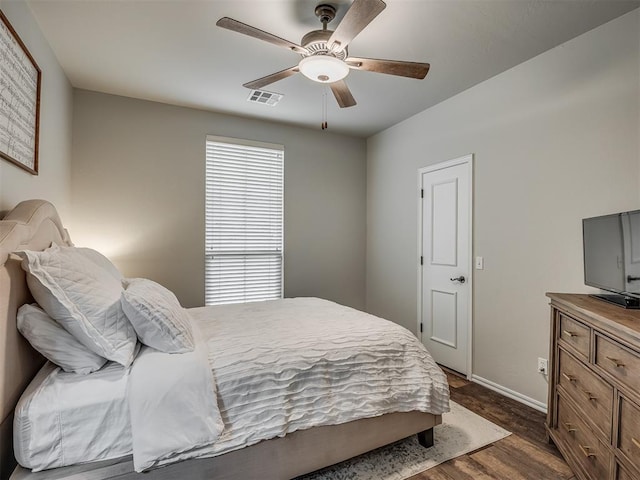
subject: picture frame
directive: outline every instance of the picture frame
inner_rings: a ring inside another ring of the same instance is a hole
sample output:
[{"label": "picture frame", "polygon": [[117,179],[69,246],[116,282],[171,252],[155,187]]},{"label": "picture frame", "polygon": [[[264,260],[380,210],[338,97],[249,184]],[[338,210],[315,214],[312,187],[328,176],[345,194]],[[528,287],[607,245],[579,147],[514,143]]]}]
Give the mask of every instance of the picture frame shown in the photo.
[{"label": "picture frame", "polygon": [[40,108],[41,78],[41,71],[34,59],[2,11],[0,9],[0,157],[33,174],[38,175],[39,118]]}]

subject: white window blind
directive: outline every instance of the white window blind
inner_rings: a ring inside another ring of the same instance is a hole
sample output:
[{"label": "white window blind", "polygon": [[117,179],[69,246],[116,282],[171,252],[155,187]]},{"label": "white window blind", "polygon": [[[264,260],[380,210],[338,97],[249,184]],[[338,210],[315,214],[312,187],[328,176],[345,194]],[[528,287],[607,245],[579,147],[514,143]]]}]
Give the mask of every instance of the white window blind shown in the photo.
[{"label": "white window blind", "polygon": [[247,302],[281,298],[283,278],[283,172],[284,154],[282,146],[232,139],[208,136],[206,144],[206,182],[205,301],[207,305]]}]

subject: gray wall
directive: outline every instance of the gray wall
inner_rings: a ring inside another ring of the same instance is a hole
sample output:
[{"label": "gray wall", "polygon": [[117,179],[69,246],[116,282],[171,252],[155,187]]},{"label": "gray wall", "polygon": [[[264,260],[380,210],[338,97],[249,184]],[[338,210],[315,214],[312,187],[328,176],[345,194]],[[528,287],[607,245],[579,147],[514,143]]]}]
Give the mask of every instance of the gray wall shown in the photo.
[{"label": "gray wall", "polygon": [[73,215],[70,230],[76,244],[92,247],[104,252],[129,276],[141,276],[153,279],[172,289],[186,307],[202,305],[204,296],[204,178],[205,138],[209,134],[282,144],[285,148],[285,296],[320,296],[358,308],[364,308],[366,189],[366,140],[323,132],[185,108],[80,90],[75,90],[72,189]]},{"label": "gray wall", "polygon": [[72,106],[73,90],[25,2],[0,0],[0,7],[34,58],[42,73],[40,120],[39,163],[39,175],[35,176],[5,160],[0,158],[0,211],[12,209],[19,201],[32,198],[43,198],[53,202],[58,208],[63,220],[69,217],[70,181],[72,126]]},{"label": "gray wall", "polygon": [[474,205],[474,254],[485,257],[485,270],[474,272],[473,373],[546,405],[547,383],[536,371],[538,357],[548,357],[549,319],[546,291],[583,292],[581,218],[638,207],[639,196],[640,70],[640,16],[638,9],[493,78],[368,139],[367,192],[367,311],[389,318],[415,331],[417,322],[417,169],[470,153],[475,154]]}]

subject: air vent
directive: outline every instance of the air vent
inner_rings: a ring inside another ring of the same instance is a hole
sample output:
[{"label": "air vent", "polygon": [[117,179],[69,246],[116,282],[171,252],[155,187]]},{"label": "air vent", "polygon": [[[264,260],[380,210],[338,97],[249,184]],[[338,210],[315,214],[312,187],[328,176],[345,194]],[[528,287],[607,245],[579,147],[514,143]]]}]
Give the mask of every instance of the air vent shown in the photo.
[{"label": "air vent", "polygon": [[258,90],[252,90],[247,100],[251,102],[262,104],[270,106],[274,106],[282,99],[283,95],[278,93],[271,92]]}]

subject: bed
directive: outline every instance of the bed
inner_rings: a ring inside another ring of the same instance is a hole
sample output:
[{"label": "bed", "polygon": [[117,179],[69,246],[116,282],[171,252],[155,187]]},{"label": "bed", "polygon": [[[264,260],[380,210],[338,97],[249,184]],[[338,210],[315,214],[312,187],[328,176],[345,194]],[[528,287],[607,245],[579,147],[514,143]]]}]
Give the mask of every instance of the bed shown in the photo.
[{"label": "bed", "polygon": [[[20,335],[16,327],[16,312],[22,305],[33,301],[18,257],[11,252],[21,249],[41,251],[53,244],[71,245],[71,241],[53,205],[43,200],[30,200],[21,203],[0,221],[0,353],[2,357],[0,371],[1,422],[0,431],[0,478],[13,480],[68,479],[128,479],[141,478],[135,471],[131,455],[102,461],[62,467],[35,473],[16,465],[12,444],[13,430],[13,412],[22,394],[46,362]],[[244,479],[248,478],[289,479],[344,460],[403,438],[416,434],[425,447],[433,444],[433,427],[441,422],[441,415],[416,410],[387,413],[337,424],[330,424],[301,429],[274,438],[261,440],[248,446],[210,457],[185,460],[145,472],[144,478],[151,480],[177,478],[204,479]],[[202,309],[194,309],[193,313],[196,318]],[[199,324],[206,329],[206,321]]]}]

